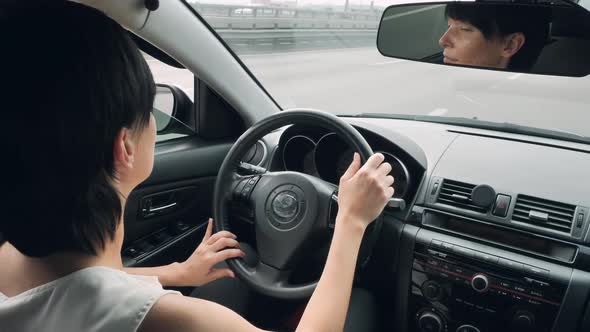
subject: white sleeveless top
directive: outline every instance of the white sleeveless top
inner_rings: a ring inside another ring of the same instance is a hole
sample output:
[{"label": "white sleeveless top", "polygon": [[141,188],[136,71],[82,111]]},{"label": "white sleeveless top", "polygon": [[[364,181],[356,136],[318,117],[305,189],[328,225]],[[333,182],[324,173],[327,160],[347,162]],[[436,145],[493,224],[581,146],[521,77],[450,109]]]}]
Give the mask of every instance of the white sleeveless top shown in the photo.
[{"label": "white sleeveless top", "polygon": [[8,297],[0,292],[0,332],[37,331],[75,332],[88,331],[116,331],[127,332],[136,331],[146,315],[156,301],[165,294],[173,293],[181,294],[175,291],[164,290],[156,277],[138,276],[128,274],[122,271],[104,267],[90,267],[72,273],[68,275],[22,293],[13,297]]}]

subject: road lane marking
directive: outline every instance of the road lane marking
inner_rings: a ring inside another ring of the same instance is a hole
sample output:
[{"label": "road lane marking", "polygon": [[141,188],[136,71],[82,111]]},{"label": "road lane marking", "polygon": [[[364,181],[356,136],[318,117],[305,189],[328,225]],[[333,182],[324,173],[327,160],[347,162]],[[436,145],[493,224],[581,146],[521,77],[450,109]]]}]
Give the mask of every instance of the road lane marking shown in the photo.
[{"label": "road lane marking", "polygon": [[514,74],[508,77],[507,79],[510,80],[514,80],[520,77],[521,76],[523,75],[521,73],[517,73],[515,74]]},{"label": "road lane marking", "polygon": [[438,108],[434,110],[431,112],[427,114],[430,116],[441,116],[447,113],[448,111],[448,109],[442,108]]},{"label": "road lane marking", "polygon": [[279,52],[271,53],[249,54],[238,54],[239,58],[246,57],[260,57],[275,56],[279,56],[284,57],[284,56],[293,54],[294,55],[308,54],[319,55],[330,55],[336,53],[343,53],[343,51],[359,51],[366,50],[375,51],[375,54],[379,55],[378,52],[371,47],[346,47],[344,48],[337,48],[329,50],[325,50],[319,51],[320,50],[302,51]]},{"label": "road lane marking", "polygon": [[376,66],[392,64],[400,63],[406,61],[401,59],[400,60],[396,60],[381,62],[373,63],[371,64],[367,64],[370,66]]}]

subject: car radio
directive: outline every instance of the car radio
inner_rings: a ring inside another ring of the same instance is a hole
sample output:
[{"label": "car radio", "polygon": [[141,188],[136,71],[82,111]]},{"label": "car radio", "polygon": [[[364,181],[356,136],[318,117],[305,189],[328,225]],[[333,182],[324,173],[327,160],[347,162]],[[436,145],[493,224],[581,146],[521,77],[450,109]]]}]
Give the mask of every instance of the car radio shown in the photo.
[{"label": "car radio", "polygon": [[413,263],[410,293],[410,306],[411,314],[410,330],[421,332],[468,332],[551,331],[562,301],[567,285],[552,279],[550,273],[542,268],[436,239],[432,239],[429,244],[417,243]]}]

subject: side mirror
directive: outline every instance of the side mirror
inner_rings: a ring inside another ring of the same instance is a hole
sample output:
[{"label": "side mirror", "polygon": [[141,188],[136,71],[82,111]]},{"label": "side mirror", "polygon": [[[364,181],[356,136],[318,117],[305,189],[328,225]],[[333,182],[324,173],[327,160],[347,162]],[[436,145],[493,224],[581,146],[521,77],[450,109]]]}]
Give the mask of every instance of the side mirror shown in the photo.
[{"label": "side mirror", "polygon": [[590,12],[575,3],[564,0],[557,0],[552,2],[460,1],[395,5],[388,7],[383,13],[378,32],[377,45],[379,51],[383,56],[443,65],[463,66],[535,74],[581,77],[590,74]]},{"label": "side mirror", "polygon": [[156,84],[156,93],[153,106],[155,120],[158,134],[182,134],[189,135],[195,132],[185,123],[189,123],[193,108],[193,103],[183,90],[175,86],[163,84]]}]

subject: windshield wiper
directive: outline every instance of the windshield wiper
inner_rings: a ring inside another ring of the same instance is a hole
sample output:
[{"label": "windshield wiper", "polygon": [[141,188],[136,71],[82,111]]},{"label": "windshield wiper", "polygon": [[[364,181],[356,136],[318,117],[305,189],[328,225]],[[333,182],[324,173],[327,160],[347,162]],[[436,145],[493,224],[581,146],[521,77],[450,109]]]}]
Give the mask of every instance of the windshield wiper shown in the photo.
[{"label": "windshield wiper", "polygon": [[564,140],[579,143],[590,144],[590,137],[580,135],[570,132],[532,127],[504,122],[502,123],[462,117],[449,117],[422,115],[394,114],[376,113],[359,113],[352,115],[338,115],[344,117],[373,118],[384,118],[406,120],[436,123],[454,125],[480,129],[494,130],[509,133],[527,135],[553,139]]}]

